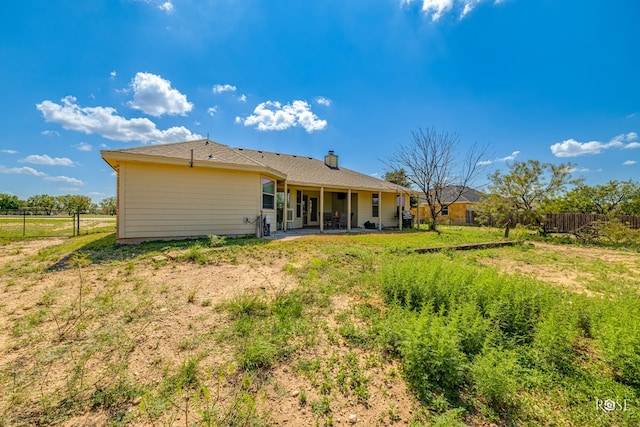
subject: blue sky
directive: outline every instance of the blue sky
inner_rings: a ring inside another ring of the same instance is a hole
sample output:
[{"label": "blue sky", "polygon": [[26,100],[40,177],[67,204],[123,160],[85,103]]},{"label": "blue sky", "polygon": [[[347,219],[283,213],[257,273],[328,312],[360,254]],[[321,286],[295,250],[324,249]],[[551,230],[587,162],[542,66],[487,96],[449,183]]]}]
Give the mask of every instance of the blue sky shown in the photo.
[{"label": "blue sky", "polygon": [[261,0],[121,0],[61,1],[15,0],[4,2],[0,22],[0,115],[3,124],[0,136],[0,191],[26,198],[34,194],[85,194],[97,201],[115,194],[115,176],[100,156],[100,151],[207,136],[226,145],[321,157],[332,148],[340,157],[340,165],[379,177],[385,172],[384,160],[409,141],[411,132],[420,125],[458,133],[462,149],[475,143],[492,147],[485,160],[491,170],[505,168],[509,161],[535,159],[546,162],[573,162],[576,174],[592,184],[639,178],[640,166],[640,3],[636,0],[597,1],[553,0]]}]

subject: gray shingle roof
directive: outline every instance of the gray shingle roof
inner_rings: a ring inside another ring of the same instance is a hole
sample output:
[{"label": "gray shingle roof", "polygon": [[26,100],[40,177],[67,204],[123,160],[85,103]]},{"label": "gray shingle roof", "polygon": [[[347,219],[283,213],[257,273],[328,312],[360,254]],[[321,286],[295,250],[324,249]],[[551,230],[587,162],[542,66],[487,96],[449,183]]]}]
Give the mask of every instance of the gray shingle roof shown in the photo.
[{"label": "gray shingle roof", "polygon": [[[482,193],[472,188],[464,188],[457,202],[478,202],[482,199],[483,195]],[[444,188],[442,192],[442,199],[443,203],[450,203],[455,197],[458,193],[460,187],[453,186],[449,186]],[[424,192],[420,196],[421,203],[425,202]]]},{"label": "gray shingle roof", "polygon": [[118,150],[113,150],[117,152],[137,154],[189,160],[191,157],[191,149],[194,149],[194,160],[208,160],[210,156],[217,161],[231,164],[257,166],[265,166],[252,160],[233,149],[225,145],[206,140],[196,140],[192,141],[151,145]]},{"label": "gray shingle roof", "polygon": [[340,167],[334,169],[326,166],[323,160],[314,159],[310,157],[232,147],[208,140],[192,141],[144,146],[119,150],[114,150],[115,152],[190,160],[192,148],[195,161],[212,161],[232,165],[258,167],[270,168],[285,174],[289,183],[298,185],[319,186],[342,188],[363,189],[377,191],[410,192],[410,189],[348,169]]}]

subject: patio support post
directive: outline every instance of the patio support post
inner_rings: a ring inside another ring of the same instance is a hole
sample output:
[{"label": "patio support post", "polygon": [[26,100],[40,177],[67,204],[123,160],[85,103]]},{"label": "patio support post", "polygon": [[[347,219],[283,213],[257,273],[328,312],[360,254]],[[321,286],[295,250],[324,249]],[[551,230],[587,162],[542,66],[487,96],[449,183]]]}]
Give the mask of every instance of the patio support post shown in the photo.
[{"label": "patio support post", "polygon": [[320,189],[319,213],[320,217],[320,222],[319,220],[320,226],[320,232],[324,232],[324,186],[321,186]]},{"label": "patio support post", "polygon": [[403,197],[404,197],[402,194],[396,193],[396,198],[398,201],[398,224],[399,230],[402,230],[402,225],[404,208]]},{"label": "patio support post", "polygon": [[383,213],[382,206],[382,192],[380,191],[378,192],[379,208],[379,214],[378,229],[381,230],[382,230],[382,211]]},{"label": "patio support post", "polygon": [[351,197],[352,195],[351,188],[348,189],[347,208],[347,230],[350,231],[352,226],[351,221],[351,208],[352,210],[351,201]]},{"label": "patio support post", "polygon": [[284,195],[283,216],[283,231],[286,232],[287,230],[287,225],[288,205],[288,194],[287,190],[288,190],[287,186],[287,182],[285,179],[284,184]]}]

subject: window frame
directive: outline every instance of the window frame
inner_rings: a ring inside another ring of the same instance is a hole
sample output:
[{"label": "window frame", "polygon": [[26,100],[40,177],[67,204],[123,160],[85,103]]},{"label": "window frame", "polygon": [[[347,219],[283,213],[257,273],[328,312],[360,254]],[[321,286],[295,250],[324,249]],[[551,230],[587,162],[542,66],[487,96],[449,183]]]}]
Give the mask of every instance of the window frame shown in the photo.
[{"label": "window frame", "polygon": [[[261,205],[263,210],[272,210],[276,209],[276,181],[270,178],[262,176],[261,179],[261,198],[262,202]],[[272,192],[265,191],[265,187],[270,183],[272,187]],[[270,199],[270,204],[264,202]]]},{"label": "window frame", "polygon": [[376,193],[372,193],[372,197],[371,201],[372,205],[372,209],[371,214],[372,212],[372,218],[379,218],[380,216],[380,195]]}]

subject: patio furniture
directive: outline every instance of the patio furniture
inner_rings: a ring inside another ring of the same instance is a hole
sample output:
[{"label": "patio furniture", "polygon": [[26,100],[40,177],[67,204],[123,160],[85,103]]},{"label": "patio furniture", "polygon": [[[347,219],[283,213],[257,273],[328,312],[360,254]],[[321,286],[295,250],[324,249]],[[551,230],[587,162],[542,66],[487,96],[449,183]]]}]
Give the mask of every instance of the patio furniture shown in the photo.
[{"label": "patio furniture", "polygon": [[325,229],[334,227],[333,226],[333,217],[331,212],[324,212],[323,215],[323,225]]},{"label": "patio furniture", "polygon": [[347,217],[346,213],[342,213],[339,217],[338,226],[339,229],[346,229],[347,227]]}]

